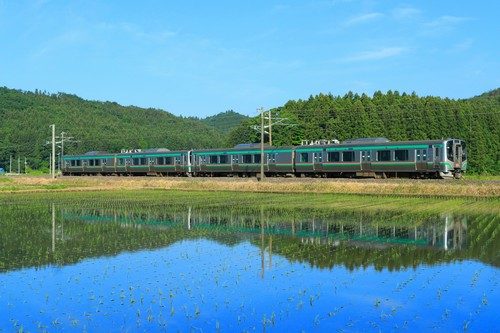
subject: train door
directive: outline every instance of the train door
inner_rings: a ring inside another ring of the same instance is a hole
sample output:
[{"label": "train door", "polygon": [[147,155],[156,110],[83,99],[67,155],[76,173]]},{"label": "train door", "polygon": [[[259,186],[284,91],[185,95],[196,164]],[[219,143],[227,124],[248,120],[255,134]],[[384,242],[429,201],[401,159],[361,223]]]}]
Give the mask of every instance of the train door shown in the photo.
[{"label": "train door", "polygon": [[239,167],[240,161],[240,155],[238,154],[233,154],[235,155],[231,155],[232,165],[232,171],[235,172],[239,172],[240,170],[240,165]]},{"label": "train door", "polygon": [[456,169],[460,169],[462,166],[462,162],[463,150],[462,146],[458,140],[457,139],[454,143],[454,168]]},{"label": "train door", "polygon": [[313,152],[313,170],[319,172],[323,171],[323,151],[319,151],[321,152]]},{"label": "train door", "polygon": [[427,169],[427,149],[417,149],[416,152],[416,168],[417,172],[418,170],[423,171]]},{"label": "train door", "polygon": [[461,141],[459,140],[449,140],[446,145],[446,150],[447,158],[452,164],[454,169],[459,169],[462,167],[464,148]]},{"label": "train door", "polygon": [[435,147],[433,148],[434,152],[433,156],[434,162],[434,169],[438,170],[440,166],[440,162],[442,161],[442,156],[441,148],[439,147]]},{"label": "train door", "polygon": [[370,171],[372,170],[371,161],[371,151],[369,150],[365,150],[367,151],[361,151],[361,170],[366,171]]}]

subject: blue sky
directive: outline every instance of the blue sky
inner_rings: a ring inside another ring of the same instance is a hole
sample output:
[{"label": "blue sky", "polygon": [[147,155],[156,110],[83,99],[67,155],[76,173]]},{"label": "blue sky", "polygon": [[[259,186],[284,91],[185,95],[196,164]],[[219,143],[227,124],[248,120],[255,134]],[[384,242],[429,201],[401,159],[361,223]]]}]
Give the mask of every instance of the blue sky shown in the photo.
[{"label": "blue sky", "polygon": [[267,108],[279,106],[291,99],[305,98],[322,92],[342,95],[349,91],[372,94],[376,90],[394,90],[454,98],[466,98],[500,86],[499,19],[500,1],[361,1],[351,0],[283,1],[56,1],[45,0],[33,1],[0,0],[0,85],[23,90],[41,90],[72,93],[87,99],[116,101],[120,104],[162,108],[177,115],[192,116],[207,116],[230,109],[252,116],[260,106]]}]

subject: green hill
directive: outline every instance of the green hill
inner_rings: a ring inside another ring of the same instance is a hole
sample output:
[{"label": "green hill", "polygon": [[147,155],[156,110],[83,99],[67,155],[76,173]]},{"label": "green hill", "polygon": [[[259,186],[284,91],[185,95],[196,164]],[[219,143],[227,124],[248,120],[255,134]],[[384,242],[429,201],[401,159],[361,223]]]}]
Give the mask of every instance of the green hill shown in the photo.
[{"label": "green hill", "polygon": [[499,101],[500,103],[500,88],[498,88],[484,93],[478,96],[471,98],[471,100],[484,99],[496,99],[498,103]]},{"label": "green hill", "polygon": [[249,119],[249,117],[238,113],[232,110],[227,110],[229,111],[219,113],[219,114],[212,116],[200,119],[199,120],[206,124],[215,128],[222,133],[225,134],[229,133],[230,131],[241,124],[245,120]]},{"label": "green hill", "polygon": [[[273,109],[273,113],[289,119],[287,120],[295,126],[273,126],[273,144],[278,145],[300,144],[302,139],[337,139],[341,141],[352,138],[369,137],[386,137],[392,140],[409,140],[450,138],[460,138],[465,140],[468,145],[470,171],[481,173],[500,173],[500,101],[497,89],[478,97],[462,100],[455,100],[430,96],[420,97],[416,95],[389,91],[385,93],[377,92],[372,96],[354,94],[350,92],[344,96],[337,96],[321,94],[313,96],[306,100],[291,100],[281,107]],[[256,117],[247,120],[229,134],[229,144],[234,144],[259,141],[258,133],[249,128],[260,120]]]},{"label": "green hill", "polygon": [[223,146],[224,137],[214,128],[196,120],[179,117],[158,109],[147,109],[131,106],[126,107],[110,102],[87,101],[76,96],[62,93],[52,94],[26,92],[0,87],[0,166],[8,167],[10,155],[28,159],[28,163],[33,169],[48,164],[50,148],[46,143],[51,134],[49,124],[55,124],[57,133],[65,132],[80,142],[65,145],[65,153],[81,153],[93,150],[118,151],[125,148],[142,148],[163,147],[171,149],[183,149],[217,147]]}]

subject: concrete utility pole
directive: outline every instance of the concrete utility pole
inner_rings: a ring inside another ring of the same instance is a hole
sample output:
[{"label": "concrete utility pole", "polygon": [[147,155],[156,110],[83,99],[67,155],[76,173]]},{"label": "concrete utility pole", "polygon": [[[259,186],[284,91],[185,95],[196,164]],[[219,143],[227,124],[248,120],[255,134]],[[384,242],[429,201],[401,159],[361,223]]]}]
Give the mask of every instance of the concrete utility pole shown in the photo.
[{"label": "concrete utility pole", "polygon": [[272,146],[272,120],[271,113],[272,113],[270,109],[268,112],[268,117],[269,123],[268,121],[269,131],[269,146]]},{"label": "concrete utility pole", "polygon": [[9,171],[10,174],[12,174],[12,155],[10,155]]},{"label": "concrete utility pole", "polygon": [[20,157],[18,157],[18,160],[17,173],[20,174]]},{"label": "concrete utility pole", "polygon": [[63,159],[64,149],[64,136],[65,132],[61,132],[61,147],[60,160],[59,169],[62,173],[63,162],[64,163]]},{"label": "concrete utility pole", "polygon": [[60,147],[61,150],[59,156],[59,160],[58,164],[60,172],[64,169],[64,152],[65,142],[69,143],[73,143],[80,142],[74,140],[73,141],[74,137],[69,136],[68,137],[66,132],[61,132],[60,136],[58,136],[55,138],[61,141],[56,141],[57,146],[58,145],[60,144],[61,145],[56,147]]},{"label": "concrete utility pole", "polygon": [[27,171],[27,159],[25,156],[24,161],[24,172],[26,175]]},{"label": "concrete utility pole", "polygon": [[50,126],[52,129],[52,154],[51,165],[51,169],[52,179],[55,179],[55,124],[50,125]]},{"label": "concrete utility pole", "polygon": [[264,111],[262,107],[260,108],[261,118],[261,151],[260,176],[260,180],[264,180],[265,175],[264,174]]}]

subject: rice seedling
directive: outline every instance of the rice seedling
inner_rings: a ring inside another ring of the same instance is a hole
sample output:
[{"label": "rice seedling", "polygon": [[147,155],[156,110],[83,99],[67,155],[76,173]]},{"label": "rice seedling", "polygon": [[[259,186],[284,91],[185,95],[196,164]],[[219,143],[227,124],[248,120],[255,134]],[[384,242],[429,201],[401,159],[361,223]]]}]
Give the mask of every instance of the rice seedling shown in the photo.
[{"label": "rice seedling", "polygon": [[[99,322],[110,320],[127,330],[193,329],[243,331],[261,326],[267,330],[285,331],[302,322],[304,330],[361,330],[367,326],[388,330],[421,323],[420,314],[425,316],[440,329],[452,331],[463,328],[460,314],[467,310],[474,314],[468,327],[478,330],[490,319],[498,303],[498,297],[494,266],[498,259],[498,218],[493,214],[434,213],[424,210],[416,214],[398,210],[374,210],[365,204],[366,210],[348,210],[348,198],[318,196],[314,207],[306,207],[300,200],[314,201],[296,194],[299,208],[293,208],[289,197],[273,195],[261,210],[261,199],[254,195],[209,197],[205,194],[195,195],[189,207],[181,200],[188,200],[188,193],[172,194],[158,191],[151,194],[122,192],[123,196],[88,193],[79,194],[77,201],[56,193],[50,195],[56,204],[54,229],[51,219],[52,214],[48,199],[33,195],[0,199],[0,241],[0,294],[15,293],[14,282],[3,278],[12,275],[18,279],[21,291],[7,297],[14,302],[3,307],[12,313],[35,303],[25,296],[31,295],[45,315],[58,310],[62,331],[78,325],[78,330],[95,331]],[[328,200],[340,199],[342,209],[332,209]],[[353,310],[363,313],[358,322],[352,321]],[[459,297],[464,284],[467,288],[467,302]],[[410,308],[425,309],[416,316],[408,312]],[[50,279],[53,287],[50,291],[43,288]],[[459,267],[473,275],[455,273]],[[29,327],[23,324],[26,331],[36,330],[35,324]],[[51,327],[52,318],[41,324]],[[428,301],[439,295],[441,302]],[[29,277],[24,284],[21,271]]]}]

